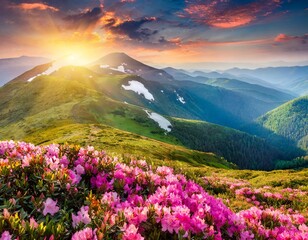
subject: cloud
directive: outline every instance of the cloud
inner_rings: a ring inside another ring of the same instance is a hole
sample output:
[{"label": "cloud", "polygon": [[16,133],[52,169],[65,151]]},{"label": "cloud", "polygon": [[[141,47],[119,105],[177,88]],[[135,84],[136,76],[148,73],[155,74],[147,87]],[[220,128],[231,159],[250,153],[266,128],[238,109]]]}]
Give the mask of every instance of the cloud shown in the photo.
[{"label": "cloud", "polygon": [[280,43],[294,41],[296,41],[302,44],[307,44],[308,42],[308,34],[305,34],[301,36],[295,36],[284,34],[280,33],[282,34],[278,34],[275,38],[274,41]]},{"label": "cloud", "polygon": [[74,29],[84,29],[93,28],[98,22],[102,16],[103,14],[101,7],[96,7],[92,9],[87,9],[80,13],[71,15],[65,17],[64,20],[69,23],[69,28]]},{"label": "cloud", "polygon": [[308,47],[308,34],[300,35],[302,36],[297,36],[289,35],[281,33],[282,34],[278,34],[274,39],[274,43],[271,45],[277,50],[287,52],[295,52],[305,54],[307,55]]},{"label": "cloud", "polygon": [[243,4],[240,4],[239,1],[231,0],[222,0],[208,1],[210,0],[202,1],[196,1],[188,0],[186,8],[184,9],[184,13],[179,14],[180,17],[188,17],[196,22],[218,28],[233,28],[243,26],[251,23],[261,17],[264,17],[272,14],[274,9],[279,6],[281,0],[261,0],[257,1],[255,0],[251,2]]},{"label": "cloud", "polygon": [[95,32],[88,32],[90,33],[84,32],[75,32],[69,37],[68,41],[69,40],[72,42],[80,42],[93,43],[97,43],[101,41],[101,38],[99,34]]},{"label": "cloud", "polygon": [[144,24],[149,23],[156,21],[157,21],[157,19],[152,17],[148,18],[147,17],[139,20],[129,20],[121,22],[117,24],[118,20],[114,18],[109,18],[104,26],[106,28],[114,34],[117,35],[126,36],[130,39],[132,40],[145,41],[149,39],[152,36],[158,33],[158,31],[156,30],[152,30],[149,28],[143,27]]},{"label": "cloud", "polygon": [[40,10],[45,11],[43,10],[59,11],[59,9],[49,5],[42,3],[19,3],[21,4],[13,5],[13,8],[18,8],[26,11],[29,10]]}]

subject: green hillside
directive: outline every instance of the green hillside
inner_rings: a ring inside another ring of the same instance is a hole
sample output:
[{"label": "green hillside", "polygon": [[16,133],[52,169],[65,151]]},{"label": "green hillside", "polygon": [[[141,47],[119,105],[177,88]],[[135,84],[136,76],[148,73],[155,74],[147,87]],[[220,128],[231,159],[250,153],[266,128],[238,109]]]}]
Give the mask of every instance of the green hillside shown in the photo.
[{"label": "green hillside", "polygon": [[275,159],[278,159],[282,156],[280,152],[265,141],[255,136],[252,136],[246,133],[206,122],[180,119],[172,119],[172,123],[174,128],[171,134],[181,140],[184,145],[196,150],[214,152],[219,155],[223,156],[227,159],[236,164],[242,168],[253,169],[273,169],[275,165]]},{"label": "green hillside", "polygon": [[[173,126],[171,133],[167,134],[160,128],[156,122],[149,118],[144,109],[137,106],[143,102],[144,98],[131,91],[122,90],[119,86],[123,81],[127,81],[127,77],[122,75],[99,75],[85,68],[75,67],[66,67],[49,76],[40,76],[30,82],[19,80],[14,80],[0,89],[1,100],[0,105],[0,139],[6,139],[27,140],[35,143],[72,141],[71,139],[83,139],[87,134],[83,130],[80,134],[80,128],[83,124],[85,128],[89,128],[89,124],[94,124],[98,126],[110,126],[110,132],[115,131],[115,128],[167,143],[179,146],[184,146],[194,149],[207,152],[213,152],[236,164],[241,168],[268,169],[274,168],[273,161],[277,156],[276,150],[265,144],[263,140],[238,131],[207,123],[181,120],[168,117]],[[130,141],[119,139],[115,142],[123,142],[123,146],[130,146]],[[115,92],[121,92],[116,100],[113,99]],[[133,102],[137,105],[124,103],[124,100]],[[135,148],[125,147],[128,153]],[[107,132],[104,138],[108,139],[111,134]],[[71,127],[75,124],[79,124],[79,128]],[[163,154],[155,159],[164,158]],[[151,152],[144,148],[143,152]],[[187,155],[184,161],[189,161]],[[150,145],[153,143],[148,139]],[[138,156],[144,154],[139,152]],[[172,147],[168,145],[167,149]],[[163,101],[164,98],[158,100]]]},{"label": "green hillside", "polygon": [[281,136],[299,143],[299,146],[307,150],[308,150],[307,146],[308,124],[308,96],[304,96],[291,101],[269,112],[263,116],[258,119],[258,122],[266,128]]}]

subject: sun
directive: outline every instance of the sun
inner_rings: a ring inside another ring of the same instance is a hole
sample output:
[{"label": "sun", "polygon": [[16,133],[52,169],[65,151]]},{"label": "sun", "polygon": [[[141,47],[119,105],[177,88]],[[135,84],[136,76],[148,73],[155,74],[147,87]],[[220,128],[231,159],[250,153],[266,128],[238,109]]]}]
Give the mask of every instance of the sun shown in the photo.
[{"label": "sun", "polygon": [[69,65],[84,65],[86,64],[86,60],[83,58],[81,54],[77,53],[72,53],[74,54],[69,54],[66,58],[67,61]]},{"label": "sun", "polygon": [[57,44],[53,44],[50,46],[51,50],[51,54],[53,59],[57,60],[61,59],[61,61],[64,61],[68,64],[66,65],[84,66],[94,61],[99,57],[102,57],[97,55],[102,52],[97,50],[99,49],[94,49],[92,46],[85,43],[75,43],[77,42],[70,44],[69,42],[65,43],[64,42],[60,42]]}]

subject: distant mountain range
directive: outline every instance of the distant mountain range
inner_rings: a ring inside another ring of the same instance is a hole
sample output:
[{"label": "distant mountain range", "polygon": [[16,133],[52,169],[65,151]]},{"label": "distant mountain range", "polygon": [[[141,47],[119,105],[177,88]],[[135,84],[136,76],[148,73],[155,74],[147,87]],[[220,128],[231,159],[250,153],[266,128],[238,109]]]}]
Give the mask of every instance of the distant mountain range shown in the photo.
[{"label": "distant mountain range", "polygon": [[38,65],[45,63],[50,62],[50,60],[46,58],[39,57],[35,57],[21,56],[23,57],[13,58],[0,59],[0,86],[4,85],[6,83],[21,74],[28,70],[29,70]]},{"label": "distant mountain range", "polygon": [[[236,164],[241,168],[260,169],[274,169],[276,160],[292,158],[303,154],[303,150],[297,149],[293,142],[282,139],[273,144],[264,136],[264,132],[270,133],[274,136],[281,135],[260,122],[254,123],[256,119],[269,111],[294,98],[294,96],[285,92],[235,79],[221,78],[209,78],[202,76],[193,76],[184,70],[168,69],[157,69],[142,63],[122,53],[114,53],[104,57],[86,67],[66,66],[57,61],[37,66],[25,72],[8,83],[0,89],[0,139],[28,139],[36,143],[48,142],[58,138],[65,142],[77,138],[86,138],[83,128],[90,132],[97,127],[101,129],[117,129],[144,136],[177,146],[181,145],[193,149],[205,152],[212,152]],[[258,130],[254,136],[234,129],[243,129],[252,124],[258,124]],[[292,155],[285,154],[292,149]]]},{"label": "distant mountain range", "polygon": [[308,66],[297,66],[293,67],[277,67],[261,68],[252,70],[248,69],[241,69],[235,68],[225,71],[224,73],[232,74],[238,77],[255,77],[262,80],[267,82],[280,88],[287,89],[299,95],[304,95],[308,94]]},{"label": "distant mountain range", "polygon": [[165,68],[164,70],[174,77],[175,79],[183,81],[191,81],[224,88],[255,98],[255,99],[264,101],[273,105],[270,107],[274,107],[279,105],[287,100],[293,99],[297,95],[293,94],[289,94],[283,91],[278,90],[269,87],[265,87],[261,85],[249,83],[245,81],[241,81],[235,78],[235,76],[230,75],[226,74],[214,73],[195,72],[190,75],[182,70],[179,70],[171,68]]}]

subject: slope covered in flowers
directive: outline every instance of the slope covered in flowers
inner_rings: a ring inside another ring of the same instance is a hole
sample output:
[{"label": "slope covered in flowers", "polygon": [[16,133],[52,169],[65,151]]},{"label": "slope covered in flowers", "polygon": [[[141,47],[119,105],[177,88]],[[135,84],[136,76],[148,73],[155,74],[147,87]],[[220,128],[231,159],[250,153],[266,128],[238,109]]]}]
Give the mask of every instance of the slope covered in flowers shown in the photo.
[{"label": "slope covered in flowers", "polygon": [[[246,210],[235,213],[224,204],[222,200],[212,196],[199,185],[180,174],[175,174],[171,168],[163,166],[154,169],[145,162],[132,160],[130,164],[126,164],[91,147],[82,148],[74,146],[60,145],[52,145],[41,147],[22,142],[5,141],[0,143],[0,239],[138,239],[274,239],[308,239],[308,229],[306,219],[296,211],[289,211],[265,207],[259,204]],[[248,192],[238,192],[236,194],[247,197]]]}]

